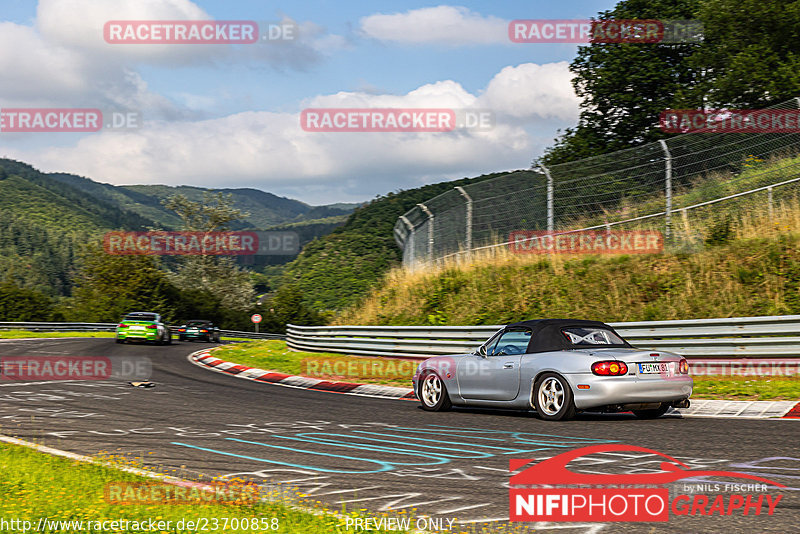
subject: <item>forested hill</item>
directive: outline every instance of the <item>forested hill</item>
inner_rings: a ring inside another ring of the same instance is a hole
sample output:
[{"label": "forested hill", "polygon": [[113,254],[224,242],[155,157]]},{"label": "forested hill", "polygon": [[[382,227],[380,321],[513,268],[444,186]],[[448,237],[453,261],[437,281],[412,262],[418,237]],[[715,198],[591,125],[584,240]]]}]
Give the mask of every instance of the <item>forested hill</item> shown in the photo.
[{"label": "forested hill", "polygon": [[[8,159],[0,159],[0,281],[38,290],[46,294],[61,295],[70,293],[70,271],[73,267],[76,249],[92,236],[111,229],[144,230],[151,228],[178,229],[180,222],[177,214],[163,207],[161,201],[170,196],[181,193],[194,200],[202,199],[203,188],[181,186],[175,187],[157,185],[117,186],[96,182],[90,179],[66,173],[43,173],[28,164]],[[341,218],[349,214],[356,205],[340,204],[328,206],[314,206],[254,189],[222,189],[233,195],[235,206],[251,214],[236,227],[263,229],[275,225],[313,221],[318,235],[328,232],[341,223]]]}]

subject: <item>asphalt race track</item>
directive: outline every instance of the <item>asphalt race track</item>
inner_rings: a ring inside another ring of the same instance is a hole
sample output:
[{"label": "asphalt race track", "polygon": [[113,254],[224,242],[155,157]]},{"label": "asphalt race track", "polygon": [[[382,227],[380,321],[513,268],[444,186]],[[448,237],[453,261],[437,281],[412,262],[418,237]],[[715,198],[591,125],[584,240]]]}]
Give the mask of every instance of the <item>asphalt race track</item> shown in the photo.
[{"label": "asphalt race track", "polygon": [[[143,355],[152,358],[154,388],[134,388],[124,382],[94,381],[76,382],[0,383],[0,433],[91,456],[101,451],[145,457],[148,464],[185,477],[231,475],[246,476],[267,485],[296,487],[311,499],[330,503],[336,508],[382,511],[404,509],[441,519],[455,519],[461,529],[496,529],[509,515],[508,479],[509,459],[542,459],[582,446],[615,442],[658,450],[697,469],[729,470],[757,474],[784,484],[790,489],[768,488],[768,495],[783,494],[773,516],[671,516],[669,523],[517,524],[513,528],[563,532],[800,532],[800,420],[684,419],[673,417],[644,422],[627,415],[586,415],[569,422],[547,423],[528,413],[460,409],[442,413],[426,413],[414,402],[361,397],[289,388],[253,382],[202,369],[188,362],[187,355],[208,345],[201,343],[176,343],[171,346],[117,345],[112,339],[0,340],[0,356],[102,356]],[[638,453],[604,453],[571,468],[592,473],[645,473],[659,470],[660,458]],[[670,496],[706,490],[721,478],[710,482],[695,479],[669,484]]]}]

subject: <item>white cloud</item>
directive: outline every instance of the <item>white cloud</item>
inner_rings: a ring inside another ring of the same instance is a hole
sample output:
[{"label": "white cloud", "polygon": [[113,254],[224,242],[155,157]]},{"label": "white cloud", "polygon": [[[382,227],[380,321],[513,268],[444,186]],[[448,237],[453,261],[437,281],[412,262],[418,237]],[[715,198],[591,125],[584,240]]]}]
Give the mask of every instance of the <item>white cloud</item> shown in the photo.
[{"label": "white cloud", "polygon": [[197,111],[190,108],[197,98],[185,105],[179,98],[177,103],[150,90],[137,69],[144,64],[170,68],[194,65],[212,65],[216,63],[267,64],[279,69],[287,68],[302,69],[320,60],[324,55],[347,45],[343,38],[330,34],[322,27],[312,23],[300,23],[296,40],[237,46],[225,45],[121,45],[105,43],[102,27],[110,20],[206,20],[212,17],[190,0],[39,0],[33,26],[0,21],[0,72],[14,74],[0,77],[0,93],[4,107],[96,107],[104,109],[145,110],[150,118],[183,119],[197,117]]},{"label": "white cloud", "polygon": [[379,41],[413,44],[437,43],[451,46],[495,44],[500,43],[508,43],[507,27],[509,22],[495,16],[484,16],[459,6],[439,5],[441,6],[410,10],[404,13],[384,14],[376,14],[361,18],[360,23],[362,33]]},{"label": "white cloud", "polygon": [[580,100],[575,94],[571,84],[573,75],[569,70],[569,65],[566,61],[540,65],[533,63],[505,67],[493,78],[480,98],[480,104],[501,114],[523,120],[529,120],[539,118],[553,118],[573,122],[578,118]]},{"label": "white cloud", "polygon": [[[300,198],[309,202],[326,203],[341,200],[362,200],[373,195],[430,182],[500,170],[527,167],[535,153],[543,148],[550,136],[540,137],[542,128],[551,131],[554,118],[560,127],[571,125],[567,118],[576,116],[577,102],[570,99],[571,87],[562,64],[546,65],[525,64],[504,69],[491,80],[482,95],[472,94],[455,81],[445,80],[421,86],[403,95],[344,92],[314,97],[303,102],[303,107],[490,108],[497,109],[497,125],[488,131],[459,130],[440,133],[328,133],[302,131],[298,113],[246,112],[211,120],[147,123],[141,130],[126,132],[103,131],[83,138],[76,145],[8,154],[46,170],[71,172],[114,183],[148,183],[187,184],[214,187],[254,187]],[[544,79],[549,89],[541,88]]]}]

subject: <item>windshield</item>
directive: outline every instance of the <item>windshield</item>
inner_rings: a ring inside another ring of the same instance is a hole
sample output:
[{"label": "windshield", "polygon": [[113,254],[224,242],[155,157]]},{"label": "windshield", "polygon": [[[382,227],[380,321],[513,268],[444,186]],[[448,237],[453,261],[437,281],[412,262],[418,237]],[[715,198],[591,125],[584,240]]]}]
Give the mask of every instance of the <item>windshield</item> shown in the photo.
[{"label": "windshield", "polygon": [[132,313],[125,316],[123,320],[142,321],[157,321],[157,315],[152,313]]}]

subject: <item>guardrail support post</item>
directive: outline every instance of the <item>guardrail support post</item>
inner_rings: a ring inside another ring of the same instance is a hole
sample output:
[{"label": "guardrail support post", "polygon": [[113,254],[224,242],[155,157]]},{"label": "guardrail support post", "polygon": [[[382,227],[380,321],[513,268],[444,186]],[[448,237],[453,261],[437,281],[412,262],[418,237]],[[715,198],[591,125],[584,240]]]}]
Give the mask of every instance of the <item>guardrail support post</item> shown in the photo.
[{"label": "guardrail support post", "polygon": [[672,157],[665,140],[659,140],[665,155],[665,232],[664,241],[665,243],[669,242],[671,235],[671,223],[672,201]]},{"label": "guardrail support post", "polygon": [[466,228],[465,247],[468,257],[471,252],[472,248],[473,205],[473,201],[466,191],[460,186],[455,186],[456,189],[466,201],[466,216],[465,218]]},{"label": "guardrail support post", "polygon": [[423,211],[428,217],[428,253],[429,261],[432,263],[434,259],[434,214],[423,204],[417,204]]}]

